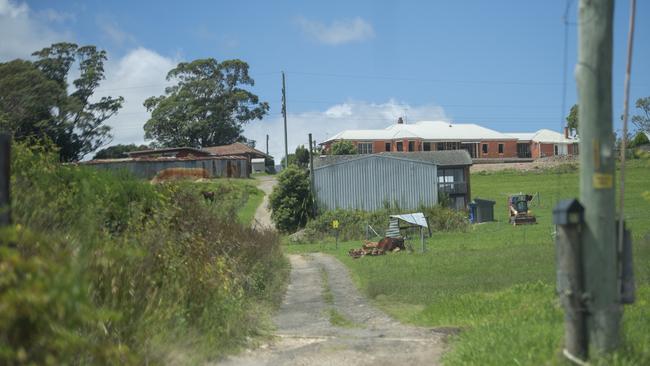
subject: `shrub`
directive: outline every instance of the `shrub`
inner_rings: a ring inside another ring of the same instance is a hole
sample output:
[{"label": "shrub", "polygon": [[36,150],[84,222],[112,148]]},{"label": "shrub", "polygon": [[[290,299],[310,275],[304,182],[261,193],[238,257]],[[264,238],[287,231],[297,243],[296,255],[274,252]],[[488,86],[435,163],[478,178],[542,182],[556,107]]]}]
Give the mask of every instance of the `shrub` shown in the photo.
[{"label": "shrub", "polygon": [[[305,230],[305,236],[308,241],[316,241],[335,234],[332,228],[332,220],[339,220],[339,238],[342,240],[357,240],[365,238],[366,232],[366,227],[368,224],[374,228],[380,236],[384,235],[389,223],[389,217],[391,214],[408,213],[404,210],[384,208],[384,209],[370,212],[359,210],[336,210],[326,211],[307,223]],[[421,207],[417,211],[424,213],[428,220],[431,231],[466,231],[469,227],[469,222],[465,213],[448,208],[439,206],[432,207]],[[374,236],[374,234],[371,230],[369,235]]]},{"label": "shrub", "polygon": [[292,232],[304,226],[311,215],[313,208],[313,202],[310,190],[310,182],[308,173],[295,166],[290,166],[281,172],[278,178],[278,183],[274,188],[269,198],[269,201],[272,212],[271,217],[275,224],[277,229],[282,232]]},{"label": "shrub", "polygon": [[345,140],[341,140],[333,143],[331,147],[331,154],[334,155],[352,155],[357,154],[357,149],[353,143],[349,141]]},{"label": "shrub", "polygon": [[287,265],[281,254],[277,234],[255,231],[233,219],[230,206],[219,207],[221,201],[230,202],[239,200],[230,196],[241,191],[224,189],[218,202],[206,202],[191,182],[152,184],[125,174],[57,164],[56,154],[49,154],[39,147],[28,147],[18,144],[12,155],[13,216],[17,224],[13,231],[1,234],[0,247],[10,241],[16,248],[0,251],[0,340],[0,364],[30,363],[43,364],[147,364],[164,363],[171,346],[180,339],[189,340],[183,346],[194,358],[222,354],[263,330],[268,305],[277,303],[287,271]]}]

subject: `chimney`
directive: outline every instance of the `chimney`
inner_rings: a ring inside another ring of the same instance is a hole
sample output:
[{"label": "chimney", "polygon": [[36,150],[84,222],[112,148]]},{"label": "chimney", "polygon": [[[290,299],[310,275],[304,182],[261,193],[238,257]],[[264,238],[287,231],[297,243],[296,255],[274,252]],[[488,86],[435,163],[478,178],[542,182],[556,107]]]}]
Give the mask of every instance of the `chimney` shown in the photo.
[{"label": "chimney", "polygon": [[565,139],[569,139],[569,128],[570,127],[566,126],[564,128],[564,135]]},{"label": "chimney", "polygon": [[397,121],[397,124],[403,124],[404,122],[402,118],[403,117],[399,117]]}]

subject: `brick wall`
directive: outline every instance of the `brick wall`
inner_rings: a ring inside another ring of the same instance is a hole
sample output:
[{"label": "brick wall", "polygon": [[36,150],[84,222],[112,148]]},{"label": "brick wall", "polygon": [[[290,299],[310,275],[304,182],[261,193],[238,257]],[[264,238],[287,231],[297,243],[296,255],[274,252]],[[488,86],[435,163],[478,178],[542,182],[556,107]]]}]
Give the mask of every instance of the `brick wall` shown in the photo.
[{"label": "brick wall", "polygon": [[[479,158],[512,158],[517,157],[517,140],[509,140],[507,141],[482,141],[479,145]],[[503,144],[503,153],[499,155],[498,148],[499,144]],[[483,145],[487,144],[488,148],[488,152],[486,153],[483,152]]]}]

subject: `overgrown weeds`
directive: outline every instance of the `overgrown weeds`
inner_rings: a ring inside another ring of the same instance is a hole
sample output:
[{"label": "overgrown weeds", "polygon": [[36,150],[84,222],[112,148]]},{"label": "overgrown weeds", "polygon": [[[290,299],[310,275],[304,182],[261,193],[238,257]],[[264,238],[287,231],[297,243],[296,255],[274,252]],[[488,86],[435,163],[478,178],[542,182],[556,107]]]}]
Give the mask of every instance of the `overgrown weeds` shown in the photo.
[{"label": "overgrown weeds", "polygon": [[121,173],[116,174],[71,166],[61,166],[54,155],[41,148],[17,145],[13,153],[12,168],[13,214],[16,225],[2,231],[0,246],[10,246],[0,252],[0,364],[162,364],[180,344],[192,359],[187,362],[218,356],[243,344],[245,339],[263,333],[269,308],[279,302],[288,268],[279,248],[277,234],[269,231],[255,231],[232,219],[233,209],[219,204],[233,201],[224,190],[220,201],[208,202],[188,183],[170,183],[152,185]]},{"label": "overgrown weeds", "polygon": [[[365,238],[367,232],[371,238],[376,236],[372,229],[376,231],[379,236],[384,235],[388,225],[390,215],[406,212],[403,210],[387,208],[371,212],[359,210],[334,210],[324,212],[307,223],[303,237],[305,241],[310,242],[322,240],[329,236],[333,236],[335,232],[331,225],[334,220],[339,221],[339,239],[344,241],[351,240],[359,240]],[[469,220],[464,212],[438,206],[431,207],[421,207],[417,211],[425,213],[432,231],[466,231],[469,227]],[[369,224],[373,229],[368,228]]]}]

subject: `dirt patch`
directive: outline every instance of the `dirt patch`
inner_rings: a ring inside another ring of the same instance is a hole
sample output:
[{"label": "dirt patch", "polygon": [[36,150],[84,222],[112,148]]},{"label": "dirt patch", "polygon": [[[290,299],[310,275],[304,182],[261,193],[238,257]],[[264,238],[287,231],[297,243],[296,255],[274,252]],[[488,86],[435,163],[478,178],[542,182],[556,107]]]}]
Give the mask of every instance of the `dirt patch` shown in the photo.
[{"label": "dirt patch", "polygon": [[253,223],[253,227],[269,228],[275,230],[275,227],[271,219],[271,211],[269,207],[269,196],[272,191],[274,186],[277,184],[277,180],[275,176],[264,176],[257,178],[260,182],[258,188],[265,193],[262,202],[258,207],[255,213]]},{"label": "dirt patch", "polygon": [[556,157],[542,158],[532,162],[512,163],[495,163],[475,164],[470,167],[470,173],[500,171],[509,169],[523,171],[531,171],[547,169],[567,164],[578,164],[578,159],[574,156],[561,156]]},{"label": "dirt patch", "polygon": [[[318,253],[306,256],[294,255],[289,256],[292,266],[290,284],[284,301],[274,321],[277,327],[275,341],[241,355],[224,360],[217,365],[400,365],[437,365],[444,348],[444,337],[451,332],[404,325],[394,320],[370,304],[366,298],[360,294],[351,280],[347,268],[335,258],[324,254]],[[330,318],[333,311],[353,323],[354,327],[333,325]],[[326,276],[331,300],[323,297],[323,276]]]}]

